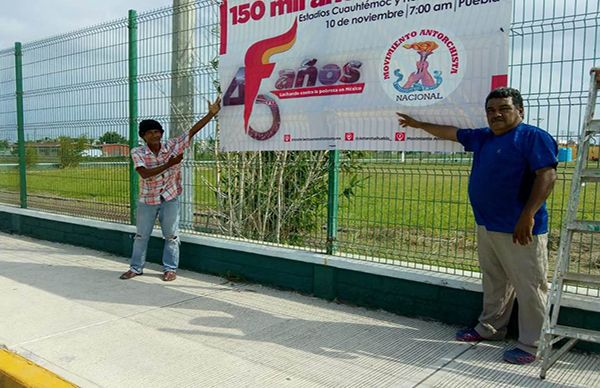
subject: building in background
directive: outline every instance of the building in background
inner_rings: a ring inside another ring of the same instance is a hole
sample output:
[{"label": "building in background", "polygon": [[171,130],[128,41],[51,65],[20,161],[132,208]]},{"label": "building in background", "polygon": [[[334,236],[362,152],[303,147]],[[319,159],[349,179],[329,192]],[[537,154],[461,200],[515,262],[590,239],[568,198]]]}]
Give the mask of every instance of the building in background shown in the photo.
[{"label": "building in background", "polygon": [[107,157],[115,157],[124,156],[129,157],[129,146],[126,144],[102,144],[101,147],[102,152],[102,156]]}]

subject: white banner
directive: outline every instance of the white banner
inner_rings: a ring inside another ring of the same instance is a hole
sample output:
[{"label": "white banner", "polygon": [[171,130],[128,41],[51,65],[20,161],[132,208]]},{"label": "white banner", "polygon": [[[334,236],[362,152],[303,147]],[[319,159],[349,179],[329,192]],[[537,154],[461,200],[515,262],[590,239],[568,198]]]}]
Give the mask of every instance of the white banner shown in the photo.
[{"label": "white banner", "polygon": [[222,148],[227,151],[262,150],[320,150],[324,149],[426,151],[454,151],[462,149],[455,143],[439,140],[420,130],[399,127],[395,112],[407,113],[418,119],[466,128],[487,126],[483,102],[491,89],[507,83],[508,55],[508,34],[510,26],[511,0],[226,0],[221,6],[221,36],[219,72],[223,96],[223,107],[220,114]]}]

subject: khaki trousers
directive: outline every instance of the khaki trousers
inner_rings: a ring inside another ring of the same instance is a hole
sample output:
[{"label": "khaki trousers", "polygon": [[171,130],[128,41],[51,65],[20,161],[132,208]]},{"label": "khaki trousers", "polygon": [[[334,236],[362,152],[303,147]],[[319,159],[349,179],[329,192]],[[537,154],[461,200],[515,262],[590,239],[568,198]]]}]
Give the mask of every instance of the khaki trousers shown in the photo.
[{"label": "khaki trousers", "polygon": [[504,339],[515,299],[515,296],[518,301],[519,348],[535,355],[543,323],[548,288],[547,283],[547,234],[533,235],[533,242],[523,246],[512,242],[512,234],[487,231],[485,227],[477,226],[478,240],[478,253],[483,281],[483,310],[479,318],[479,323],[474,329],[483,337],[489,339]]}]

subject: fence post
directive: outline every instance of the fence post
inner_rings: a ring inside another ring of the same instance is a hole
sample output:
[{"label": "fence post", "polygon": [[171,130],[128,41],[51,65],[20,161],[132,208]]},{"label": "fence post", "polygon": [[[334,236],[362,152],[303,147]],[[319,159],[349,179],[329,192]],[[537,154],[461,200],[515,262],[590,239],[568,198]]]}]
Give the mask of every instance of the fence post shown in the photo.
[{"label": "fence post", "polygon": [[328,196],[327,219],[327,254],[335,254],[337,250],[337,235],[338,213],[338,197],[339,175],[339,150],[330,150],[329,152],[328,165],[329,169],[328,178]]},{"label": "fence post", "polygon": [[26,172],[26,155],[24,129],[23,87],[22,70],[22,50],[20,42],[15,42],[15,67],[16,99],[18,146],[19,172],[20,184],[20,204],[21,208],[27,208],[27,195]]},{"label": "fence post", "polygon": [[[128,14],[129,44],[128,42],[129,54],[128,58],[129,86],[129,148],[131,150],[138,145],[138,134],[137,130],[138,112],[137,68],[137,15],[135,10],[129,10]],[[130,220],[131,224],[136,224],[136,216],[139,179],[138,175],[135,170],[132,159],[129,157],[129,168],[130,208]]]}]

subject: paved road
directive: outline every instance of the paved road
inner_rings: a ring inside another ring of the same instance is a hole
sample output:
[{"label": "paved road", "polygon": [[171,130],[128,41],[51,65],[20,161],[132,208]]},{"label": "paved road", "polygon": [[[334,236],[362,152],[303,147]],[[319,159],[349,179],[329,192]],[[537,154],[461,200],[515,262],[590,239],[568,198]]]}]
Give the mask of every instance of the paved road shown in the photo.
[{"label": "paved road", "polygon": [[233,283],[221,278],[181,270],[175,283],[162,283],[158,266],[150,265],[144,276],[126,281],[118,280],[119,274],[127,268],[126,259],[87,249],[4,234],[0,235],[0,343],[83,387],[353,387],[434,387],[537,386],[600,387],[600,357],[571,353],[550,371],[546,382],[538,379],[539,365],[513,366],[500,361],[503,350],[515,345],[509,342],[469,344],[452,341],[456,327],[325,301],[291,292],[276,290],[253,284]]}]

